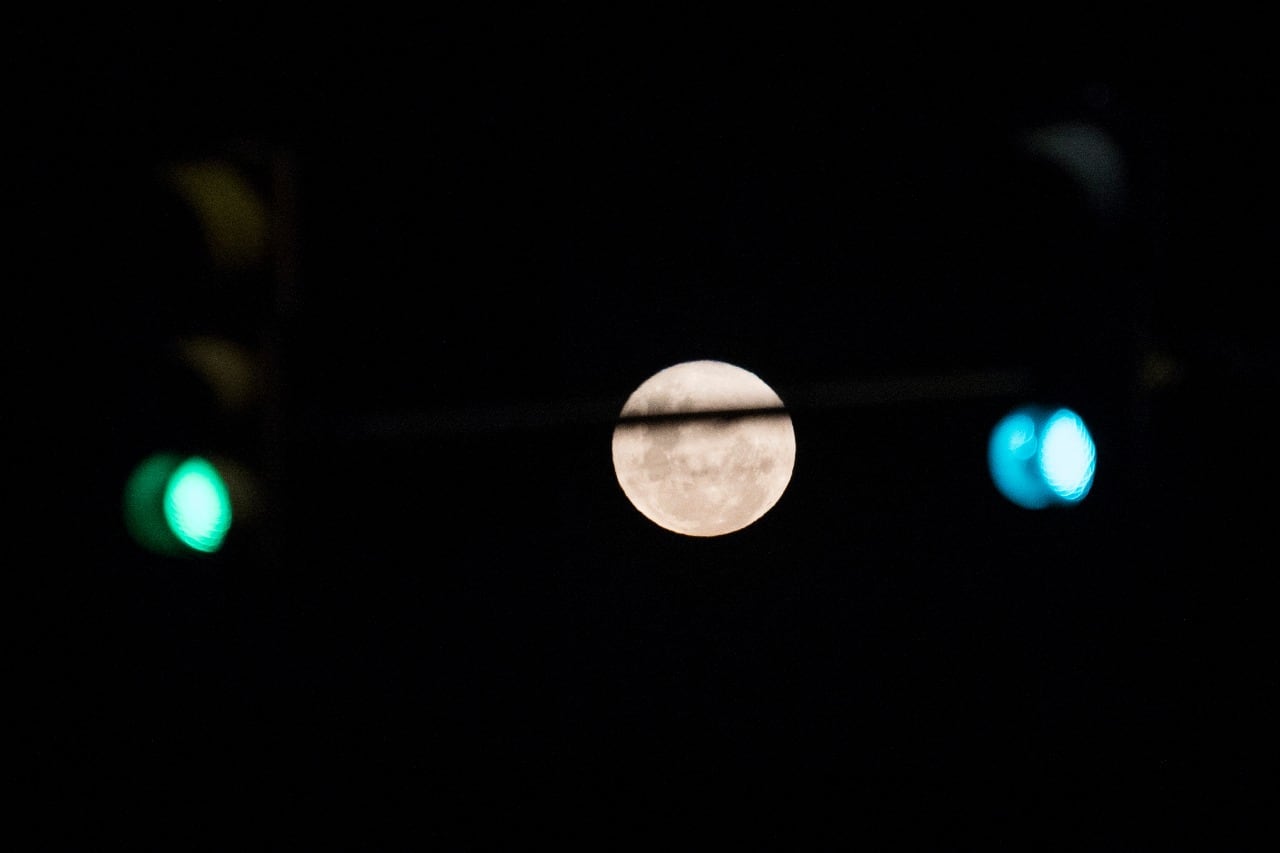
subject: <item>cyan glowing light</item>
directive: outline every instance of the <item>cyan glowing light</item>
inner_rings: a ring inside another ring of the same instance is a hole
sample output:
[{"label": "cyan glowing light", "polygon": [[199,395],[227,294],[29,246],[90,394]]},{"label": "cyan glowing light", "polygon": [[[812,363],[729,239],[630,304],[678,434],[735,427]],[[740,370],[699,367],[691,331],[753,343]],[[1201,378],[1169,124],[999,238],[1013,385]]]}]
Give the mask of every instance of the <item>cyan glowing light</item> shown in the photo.
[{"label": "cyan glowing light", "polygon": [[1087,495],[1093,482],[1096,464],[1096,449],[1087,427],[1077,413],[1065,408],[1052,410],[1027,405],[1005,416],[992,431],[988,445],[988,462],[993,483],[1006,498],[1025,509],[1040,509],[1051,506],[1077,503]]},{"label": "cyan glowing light", "polygon": [[199,457],[183,457],[169,453],[158,453],[147,458],[137,466],[125,487],[124,510],[126,525],[136,541],[151,551],[168,555],[215,552],[222,546],[232,523],[232,508],[228,489],[217,469],[208,461]]},{"label": "cyan glowing light", "polygon": [[1040,466],[1045,482],[1055,495],[1065,501],[1074,502],[1083,498],[1092,484],[1096,461],[1096,451],[1088,430],[1079,416],[1067,409],[1061,409],[1051,415],[1045,427],[1040,450]]}]

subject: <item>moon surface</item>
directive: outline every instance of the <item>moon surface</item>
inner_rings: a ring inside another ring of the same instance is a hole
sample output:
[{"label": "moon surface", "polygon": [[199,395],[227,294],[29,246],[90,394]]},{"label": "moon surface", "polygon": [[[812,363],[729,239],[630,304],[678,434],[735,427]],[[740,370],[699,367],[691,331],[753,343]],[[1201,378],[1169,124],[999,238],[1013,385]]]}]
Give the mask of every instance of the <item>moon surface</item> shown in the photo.
[{"label": "moon surface", "polygon": [[679,363],[654,374],[634,391],[623,406],[611,442],[616,477],[625,495],[643,515],[667,530],[690,536],[713,537],[735,532],[757,521],[775,505],[791,482],[796,450],[793,424],[779,396],[754,373],[723,361],[702,360]]}]

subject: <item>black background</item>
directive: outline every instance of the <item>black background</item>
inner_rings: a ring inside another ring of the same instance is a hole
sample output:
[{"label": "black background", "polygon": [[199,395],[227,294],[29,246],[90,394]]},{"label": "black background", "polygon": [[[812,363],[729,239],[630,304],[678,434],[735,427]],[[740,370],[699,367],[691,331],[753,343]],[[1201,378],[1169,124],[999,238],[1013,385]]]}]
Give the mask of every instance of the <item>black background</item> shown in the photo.
[{"label": "black background", "polygon": [[[703,815],[717,791],[747,789],[773,806],[733,818],[785,843],[800,829],[777,816],[800,800],[834,840],[858,839],[863,812],[903,829],[974,826],[1001,836],[1029,820],[1036,848],[1136,849],[1256,814],[1266,666],[1271,456],[1266,418],[1276,379],[1270,316],[1274,98],[1260,60],[1171,49],[1155,63],[1127,51],[1140,37],[996,55],[999,42],[902,19],[859,31],[629,28],[532,20],[462,26],[435,20],[389,23],[386,40],[224,26],[185,30],[147,51],[75,51],[40,38],[12,64],[20,164],[9,185],[34,234],[15,251],[48,325],[10,316],[17,385],[44,415],[29,436],[33,500],[57,521],[20,565],[33,581],[35,626],[18,646],[31,671],[36,788],[74,802],[153,782],[345,796],[374,789],[416,806],[425,838],[524,831],[511,815],[533,801],[540,828],[577,831],[585,805],[624,782],[648,793],[605,840]],[[699,541],[659,530],[631,508],[612,477],[609,415],[653,371],[693,358],[721,358],[756,372],[793,406],[799,456],[789,490],[769,515],[734,536]],[[209,560],[157,559],[128,541],[119,521],[119,488],[139,456],[164,444],[235,453],[263,472],[269,512]],[[1074,509],[1026,513],[993,492],[985,468],[985,439],[996,418],[1023,400],[1073,405],[1093,427],[1100,459],[1094,491]],[[161,191],[156,169],[205,156],[238,163],[274,204],[279,265],[230,281],[209,272],[189,213]],[[221,413],[171,355],[177,335],[227,333],[262,353],[269,399],[240,420]],[[1089,122],[1113,139],[1125,163],[1125,192],[1101,211],[1072,176],[1018,143],[1025,133],[1065,122]],[[946,378],[968,371],[1013,371],[1019,390],[970,395]],[[907,389],[903,396],[824,406],[814,387]]]}]

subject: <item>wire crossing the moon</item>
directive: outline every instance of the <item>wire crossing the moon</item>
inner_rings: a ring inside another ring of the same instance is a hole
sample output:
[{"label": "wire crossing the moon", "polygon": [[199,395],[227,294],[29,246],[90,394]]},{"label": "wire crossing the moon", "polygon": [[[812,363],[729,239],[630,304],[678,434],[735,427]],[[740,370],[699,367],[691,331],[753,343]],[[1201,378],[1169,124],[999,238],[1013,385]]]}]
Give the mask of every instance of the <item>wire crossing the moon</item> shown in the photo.
[{"label": "wire crossing the moon", "polygon": [[380,414],[358,418],[331,418],[319,415],[312,419],[318,432],[328,437],[351,441],[411,440],[418,437],[457,434],[475,434],[634,424],[807,414],[925,402],[957,401],[1008,397],[1025,394],[1035,387],[1029,370],[993,369],[930,375],[900,376],[814,384],[786,390],[786,406],[705,409],[696,411],[619,415],[620,402],[616,399],[535,401],[510,406]]}]

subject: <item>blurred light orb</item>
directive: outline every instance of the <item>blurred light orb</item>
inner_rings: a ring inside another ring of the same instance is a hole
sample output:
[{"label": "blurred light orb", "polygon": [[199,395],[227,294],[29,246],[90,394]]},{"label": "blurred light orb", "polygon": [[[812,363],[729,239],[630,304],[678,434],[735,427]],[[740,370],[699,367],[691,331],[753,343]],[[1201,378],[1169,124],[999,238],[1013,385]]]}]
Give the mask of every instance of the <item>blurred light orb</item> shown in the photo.
[{"label": "blurred light orb", "polygon": [[999,421],[991,433],[988,445],[988,464],[993,483],[1001,494],[1013,503],[1023,508],[1034,509],[1076,504],[1085,498],[1093,483],[1096,465],[1096,448],[1089,430],[1080,416],[1068,408],[1051,409],[1038,406],[1025,406],[1012,411]]},{"label": "blurred light orb", "polygon": [[169,453],[157,453],[142,461],[135,469],[125,486],[124,509],[126,525],[136,542],[149,550],[163,555],[208,554],[220,550],[231,527],[232,508],[229,490],[217,468],[206,459],[196,456],[186,457]]},{"label": "blurred light orb", "polygon": [[184,545],[194,550],[208,553],[219,549],[229,529],[231,520],[231,504],[227,488],[216,468],[205,459],[193,457],[182,462],[169,479],[165,493],[164,506],[165,517],[170,529]]}]

